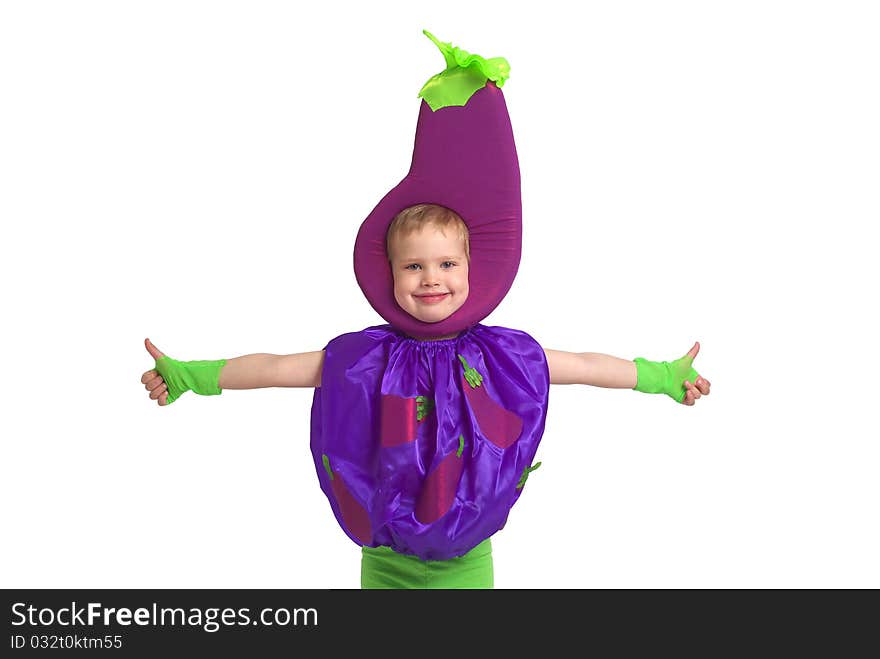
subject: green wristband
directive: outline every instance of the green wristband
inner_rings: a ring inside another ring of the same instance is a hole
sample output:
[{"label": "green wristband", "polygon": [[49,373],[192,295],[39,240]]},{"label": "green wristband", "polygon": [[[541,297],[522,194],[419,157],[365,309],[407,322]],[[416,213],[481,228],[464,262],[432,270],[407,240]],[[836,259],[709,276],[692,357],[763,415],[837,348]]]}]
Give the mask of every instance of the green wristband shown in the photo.
[{"label": "green wristband", "polygon": [[699,373],[691,366],[693,358],[686,356],[672,362],[653,362],[639,357],[634,360],[637,367],[637,383],[634,390],[645,393],[662,393],[670,396],[677,402],[681,403],[687,393],[683,383],[687,380],[694,384]]},{"label": "green wristband", "polygon": [[168,394],[166,404],[170,404],[187,391],[191,390],[200,395],[220,395],[222,391],[219,386],[219,375],[222,368],[226,363],[225,359],[214,361],[196,361],[180,362],[164,355],[156,361],[156,369],[166,382]]}]

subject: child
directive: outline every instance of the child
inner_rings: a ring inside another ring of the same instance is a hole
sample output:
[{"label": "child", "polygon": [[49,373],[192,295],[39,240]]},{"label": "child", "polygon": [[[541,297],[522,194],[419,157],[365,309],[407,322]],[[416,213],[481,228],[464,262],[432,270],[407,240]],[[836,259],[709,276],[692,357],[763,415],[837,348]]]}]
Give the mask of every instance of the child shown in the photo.
[{"label": "child", "polygon": [[311,424],[311,448],[319,482],[343,531],[362,548],[362,587],[492,588],[493,582],[490,536],[503,527],[526,482],[543,432],[550,384],[581,384],[667,394],[688,406],[709,392],[710,385],[690,367],[700,344],[675,362],[630,361],[606,355],[545,350],[526,332],[479,324],[505,296],[517,271],[521,246],[521,211],[518,161],[501,88],[510,70],[504,58],[485,59],[436,40],[426,32],[444,54],[448,67],[424,85],[412,165],[405,179],[384,197],[361,226],[355,245],[355,273],[366,298],[388,324],[338,336],[321,351],[282,356],[260,354],[210,362],[176,362],[145,341],[157,367],[141,376],[152,399],[165,406],[190,389],[200,394],[219,394],[221,390],[277,386],[314,388]]},{"label": "child", "polygon": [[[400,307],[416,318],[430,323],[444,320],[460,308],[469,295],[468,272],[470,258],[467,227],[453,211],[433,205],[419,205],[404,210],[395,218],[388,232],[387,251],[394,281],[394,297]],[[189,389],[202,394],[220,393],[221,389],[247,389],[277,386],[288,387],[320,387],[325,351],[280,356],[264,354],[248,355],[226,361],[177,363],[165,356],[147,338],[145,347],[156,361],[157,369],[144,373],[141,380],[159,405],[167,405]],[[699,350],[698,342],[685,357],[669,365],[640,361],[635,362],[597,353],[580,354],[544,349],[551,384],[580,384],[666,393],[688,406],[710,391],[710,382],[690,371],[690,365]],[[443,560],[422,560],[413,555],[396,552],[387,546],[371,547],[364,543],[362,553],[362,587],[367,588],[437,587],[493,588],[491,541],[486,538],[462,556]],[[462,333],[457,332],[431,339],[408,338],[423,343],[427,349],[435,340],[449,344]],[[358,531],[358,521],[346,520],[356,533],[370,534],[368,519]]]}]

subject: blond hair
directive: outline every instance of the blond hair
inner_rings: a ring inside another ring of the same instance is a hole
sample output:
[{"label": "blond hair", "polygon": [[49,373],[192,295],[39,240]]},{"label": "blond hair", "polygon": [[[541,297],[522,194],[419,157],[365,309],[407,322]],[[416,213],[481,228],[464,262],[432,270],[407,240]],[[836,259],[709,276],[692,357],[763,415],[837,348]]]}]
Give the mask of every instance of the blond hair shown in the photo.
[{"label": "blond hair", "polygon": [[427,226],[433,226],[445,234],[447,228],[458,234],[459,238],[463,241],[466,258],[470,261],[469,246],[469,231],[465,223],[458,214],[448,208],[433,204],[419,204],[407,208],[398,213],[390,225],[386,235],[386,253],[390,261],[391,255],[391,245],[393,240],[399,237],[404,237],[421,230]]}]

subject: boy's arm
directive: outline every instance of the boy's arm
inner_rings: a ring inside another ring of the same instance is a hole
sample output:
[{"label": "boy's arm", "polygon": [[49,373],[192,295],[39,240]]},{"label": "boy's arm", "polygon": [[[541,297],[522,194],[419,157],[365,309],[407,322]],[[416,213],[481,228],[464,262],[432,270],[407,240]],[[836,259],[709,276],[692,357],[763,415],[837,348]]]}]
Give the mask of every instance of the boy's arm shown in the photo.
[{"label": "boy's arm", "polygon": [[703,395],[710,394],[710,383],[692,368],[692,364],[701,347],[697,341],[685,356],[671,362],[655,362],[639,358],[632,361],[598,353],[577,353],[549,350],[545,350],[550,376],[550,384],[582,384],[610,388],[627,388],[646,393],[660,393],[668,395],[678,402],[690,406]]},{"label": "boy's arm", "polygon": [[321,383],[321,374],[323,365],[324,351],[283,355],[278,355],[261,353],[241,356],[227,360],[220,373],[218,385],[222,389],[251,389],[271,387],[319,387]]},{"label": "boy's arm", "polygon": [[321,386],[325,350],[301,353],[281,356],[277,363],[277,384],[271,386],[288,387],[304,387],[317,388]]},{"label": "boy's arm", "polygon": [[150,393],[150,398],[164,406],[173,402],[182,394],[190,390],[202,395],[219,395],[223,389],[252,389],[270,387],[320,387],[325,351],[286,355],[252,354],[226,360],[182,362],[169,358],[146,339],[145,344],[147,350],[156,361],[155,368],[144,373],[141,379]]},{"label": "boy's arm", "polygon": [[545,349],[551,384],[579,384],[610,388],[619,388],[634,389],[637,383],[637,368],[635,362],[600,353],[575,353]]}]

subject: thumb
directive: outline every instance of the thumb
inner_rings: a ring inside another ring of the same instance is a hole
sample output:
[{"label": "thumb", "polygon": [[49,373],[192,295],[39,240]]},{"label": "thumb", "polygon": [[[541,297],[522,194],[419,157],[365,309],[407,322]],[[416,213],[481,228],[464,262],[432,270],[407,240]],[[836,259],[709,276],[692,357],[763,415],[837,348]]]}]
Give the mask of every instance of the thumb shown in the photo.
[{"label": "thumb", "polygon": [[156,360],[160,358],[166,356],[159,350],[153,345],[149,338],[145,338],[145,345],[146,349],[151,356]]},{"label": "thumb", "polygon": [[690,349],[686,355],[686,357],[689,357],[692,362],[699,352],[700,346],[699,342],[695,342],[694,346]]}]

